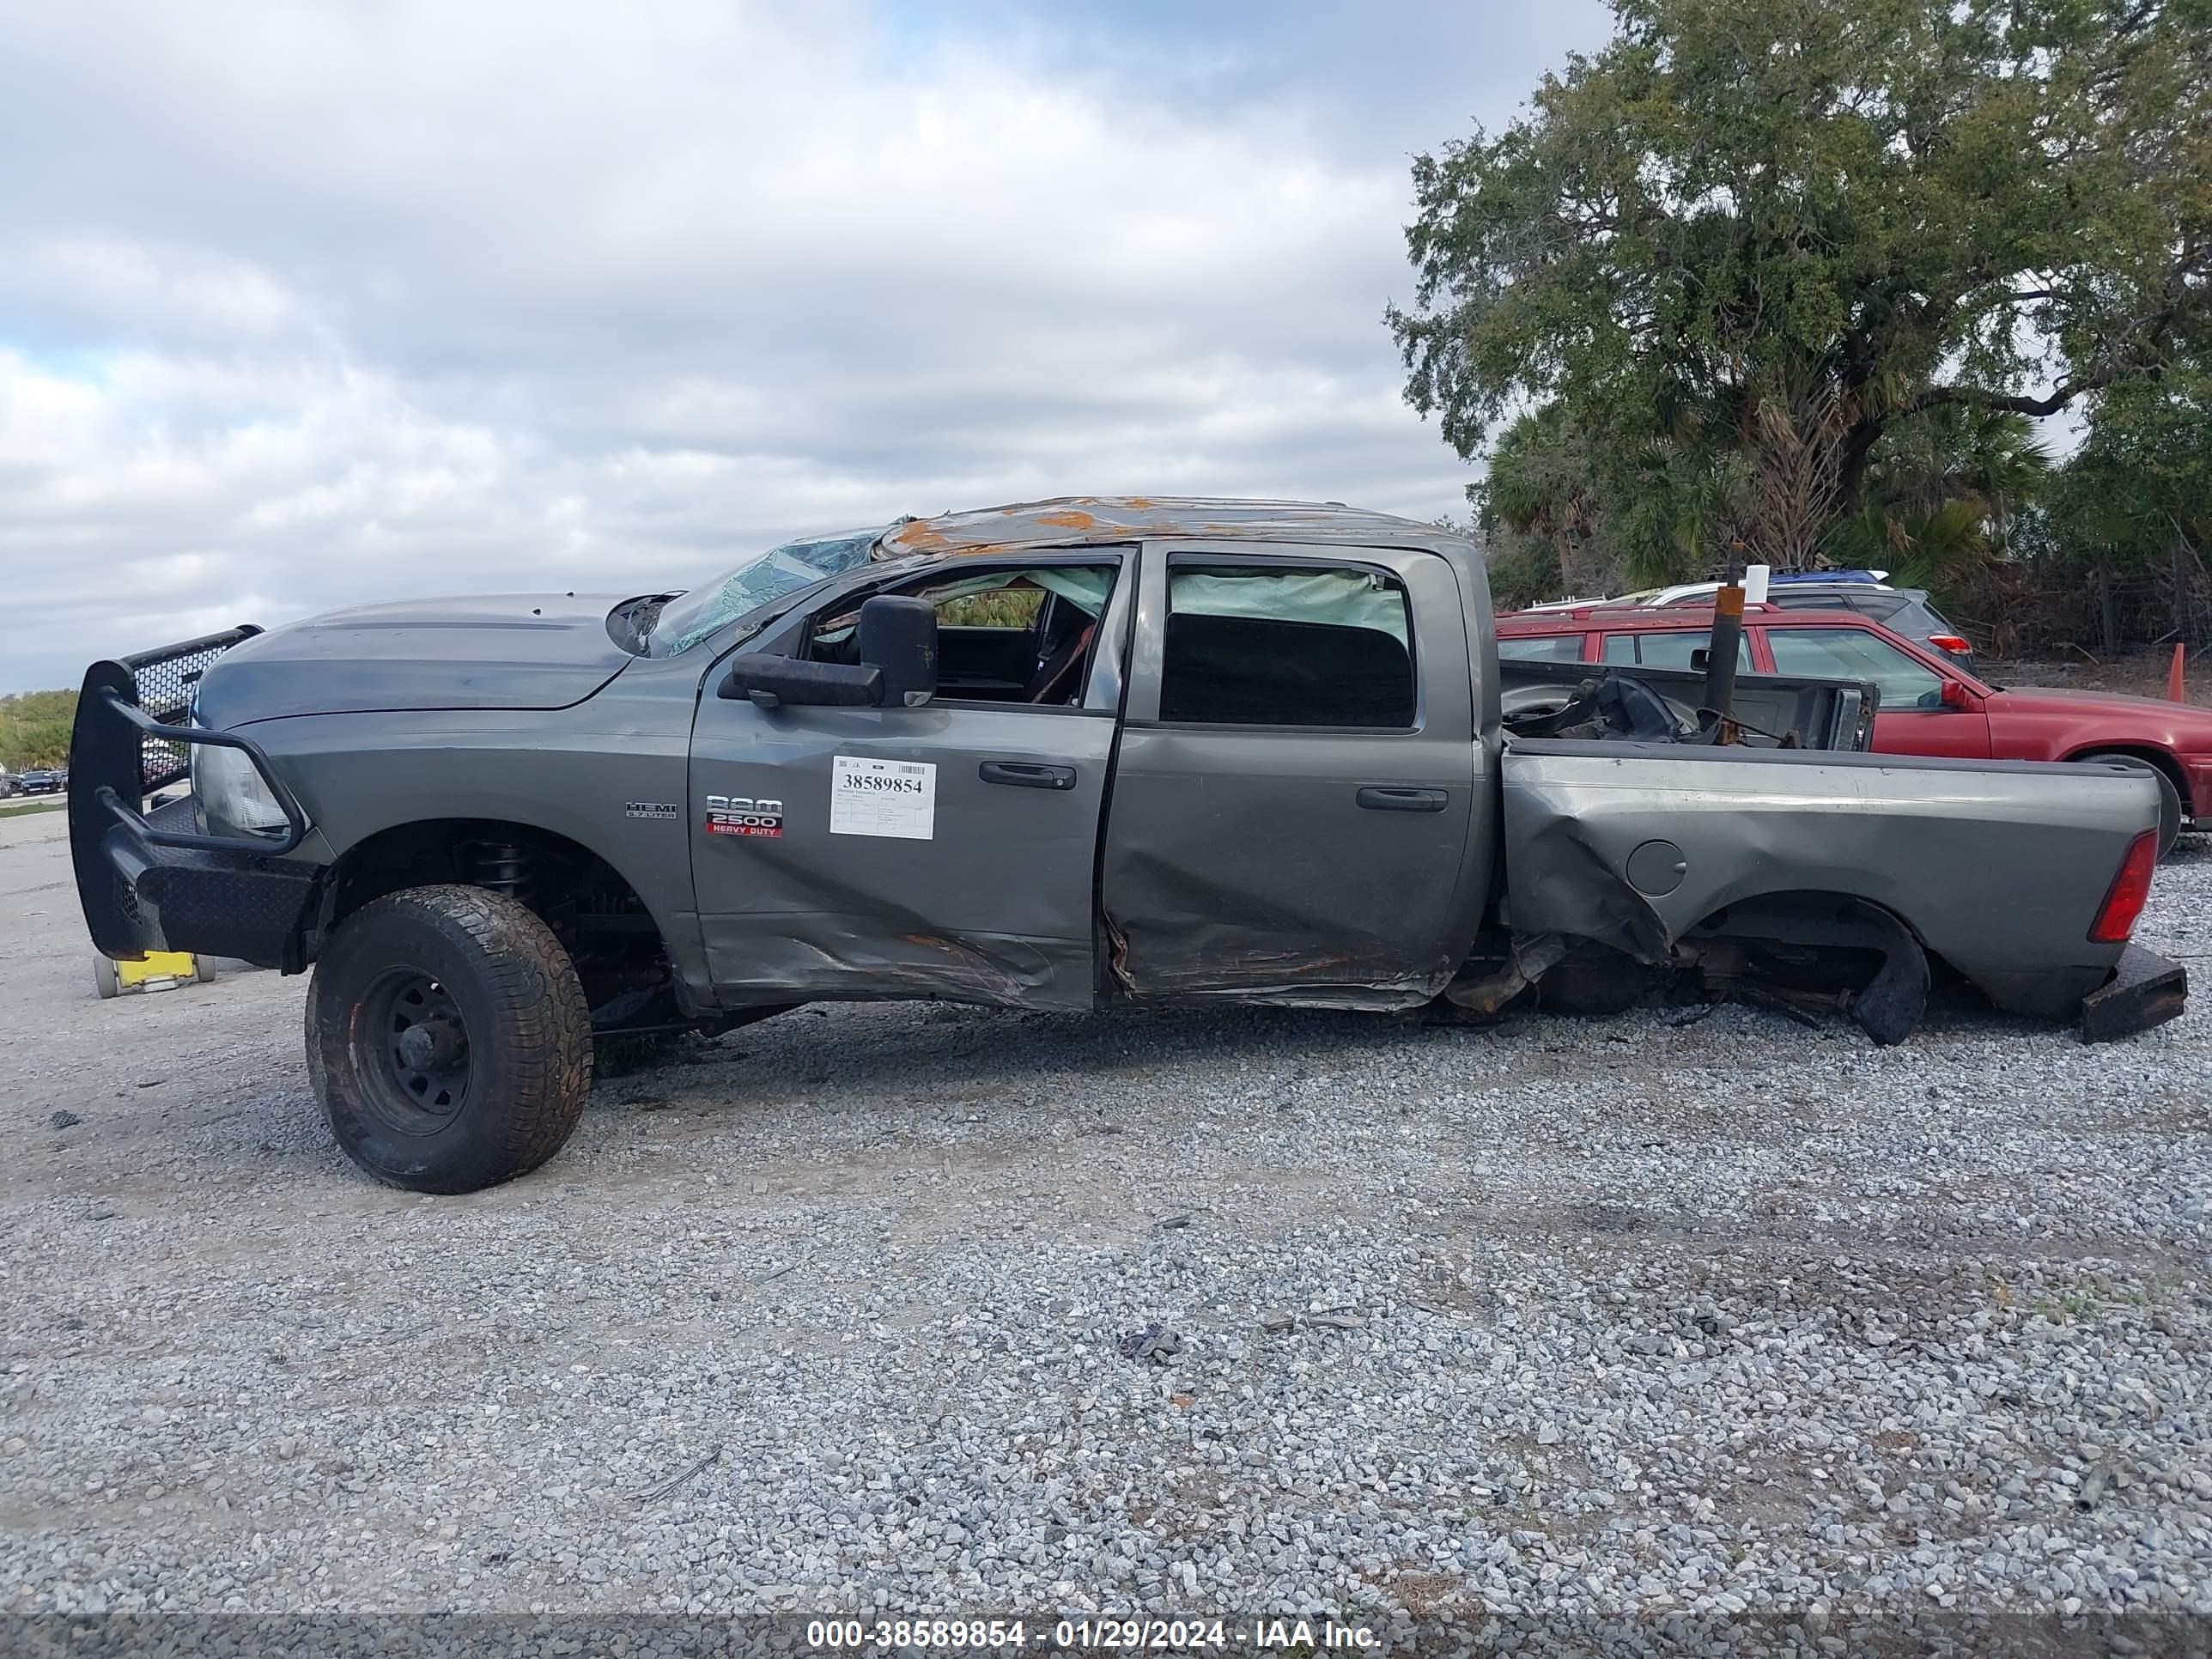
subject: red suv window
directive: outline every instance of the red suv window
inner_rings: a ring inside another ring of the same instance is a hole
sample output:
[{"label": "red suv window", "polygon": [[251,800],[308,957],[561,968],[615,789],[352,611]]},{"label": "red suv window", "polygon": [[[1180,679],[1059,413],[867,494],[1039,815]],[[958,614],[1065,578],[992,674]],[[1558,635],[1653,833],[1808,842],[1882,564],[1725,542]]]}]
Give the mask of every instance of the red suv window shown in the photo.
[{"label": "red suv window", "polygon": [[1856,628],[1803,629],[1769,627],[1765,631],[1777,673],[1801,676],[1874,681],[1879,688],[1883,711],[1941,708],[1942,678],[1877,635]]},{"label": "red suv window", "polygon": [[1571,634],[1539,636],[1511,635],[1500,637],[1497,642],[1499,657],[1509,659],[1574,662],[1582,660],[1583,636],[1579,631]]},{"label": "red suv window", "polygon": [[[1680,670],[1692,669],[1692,653],[1708,647],[1711,637],[1706,631],[1676,629],[1643,634],[1613,633],[1605,636],[1603,659],[1607,663]],[[1748,641],[1740,637],[1738,643],[1738,665],[1741,672],[1753,672]]]}]

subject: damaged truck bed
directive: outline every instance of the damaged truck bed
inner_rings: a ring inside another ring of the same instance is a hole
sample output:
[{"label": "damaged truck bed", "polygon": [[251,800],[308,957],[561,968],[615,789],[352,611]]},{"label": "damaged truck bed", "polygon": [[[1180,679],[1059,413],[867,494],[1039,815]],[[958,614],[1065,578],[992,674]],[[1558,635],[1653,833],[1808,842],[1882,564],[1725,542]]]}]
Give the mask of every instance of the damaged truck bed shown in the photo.
[{"label": "damaged truck bed", "polygon": [[[1382,1011],[1616,1008],[1661,985],[1836,1008],[1885,1043],[1910,1033],[1937,975],[1957,975],[2001,1007],[2117,1037],[2179,1012],[2183,970],[2127,943],[2154,862],[2159,799],[2151,779],[2119,770],[1868,756],[1871,686],[1745,677],[1729,720],[1699,708],[1695,676],[1499,661],[1479,553],[1439,528],[1327,505],[1085,498],[923,520],[785,545],[685,593],[539,596],[365,607],[264,632],[246,629],[92,668],[76,718],[70,820],[80,896],[95,945],[118,958],[161,949],[224,952],[316,975],[308,1003],[309,1067],[339,1143],[378,1177],[422,1191],[467,1191],[533,1168],[559,1147],[581,1109],[595,1035],[736,1025],[813,1000],[924,998],[1060,1010],[1206,998]],[[144,816],[145,796],[189,777],[191,801]]]}]

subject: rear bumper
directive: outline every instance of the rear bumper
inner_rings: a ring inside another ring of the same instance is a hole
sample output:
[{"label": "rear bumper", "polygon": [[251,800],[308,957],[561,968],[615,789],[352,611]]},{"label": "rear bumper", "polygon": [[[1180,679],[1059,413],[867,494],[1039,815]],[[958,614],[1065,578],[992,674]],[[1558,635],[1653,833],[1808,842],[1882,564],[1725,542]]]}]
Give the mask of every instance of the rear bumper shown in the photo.
[{"label": "rear bumper", "polygon": [[2092,1042],[2110,1041],[2146,1030],[2175,1018],[2184,1012],[2187,990],[2186,970],[2183,966],[2136,945],[2128,945],[2111,978],[2104,986],[2085,997],[2081,1004],[2080,1025],[2083,1041]]}]

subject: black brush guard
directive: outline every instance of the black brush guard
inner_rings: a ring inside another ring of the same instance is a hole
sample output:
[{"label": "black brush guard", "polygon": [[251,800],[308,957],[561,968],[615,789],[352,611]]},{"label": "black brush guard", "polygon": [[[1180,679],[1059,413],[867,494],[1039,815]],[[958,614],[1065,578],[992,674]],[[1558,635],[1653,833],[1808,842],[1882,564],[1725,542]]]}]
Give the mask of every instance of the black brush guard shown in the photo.
[{"label": "black brush guard", "polygon": [[[302,917],[319,870],[313,865],[285,858],[307,835],[308,819],[255,743],[237,734],[205,729],[192,723],[192,698],[200,676],[222,653],[261,630],[246,626],[89,667],[82,686],[71,738],[69,829],[81,905],[95,948],[117,961],[141,959],[148,951],[188,951],[295,969]],[[185,801],[144,814],[145,798],[189,779],[193,745],[228,746],[246,755],[286,817],[281,837],[204,834]]]}]

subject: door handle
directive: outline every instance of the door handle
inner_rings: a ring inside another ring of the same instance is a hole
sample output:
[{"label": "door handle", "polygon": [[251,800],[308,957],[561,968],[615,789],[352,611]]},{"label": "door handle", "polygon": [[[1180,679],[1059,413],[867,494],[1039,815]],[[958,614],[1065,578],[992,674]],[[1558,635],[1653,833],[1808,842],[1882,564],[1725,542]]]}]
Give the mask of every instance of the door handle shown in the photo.
[{"label": "door handle", "polygon": [[1070,767],[1029,763],[985,761],[979,766],[979,776],[983,782],[1008,786],[1065,791],[1076,787],[1077,770]]},{"label": "door handle", "polygon": [[1449,794],[1445,789],[1388,786],[1364,786],[1358,789],[1355,798],[1358,806],[1368,810],[1394,811],[1433,812],[1444,811],[1448,804]]}]

